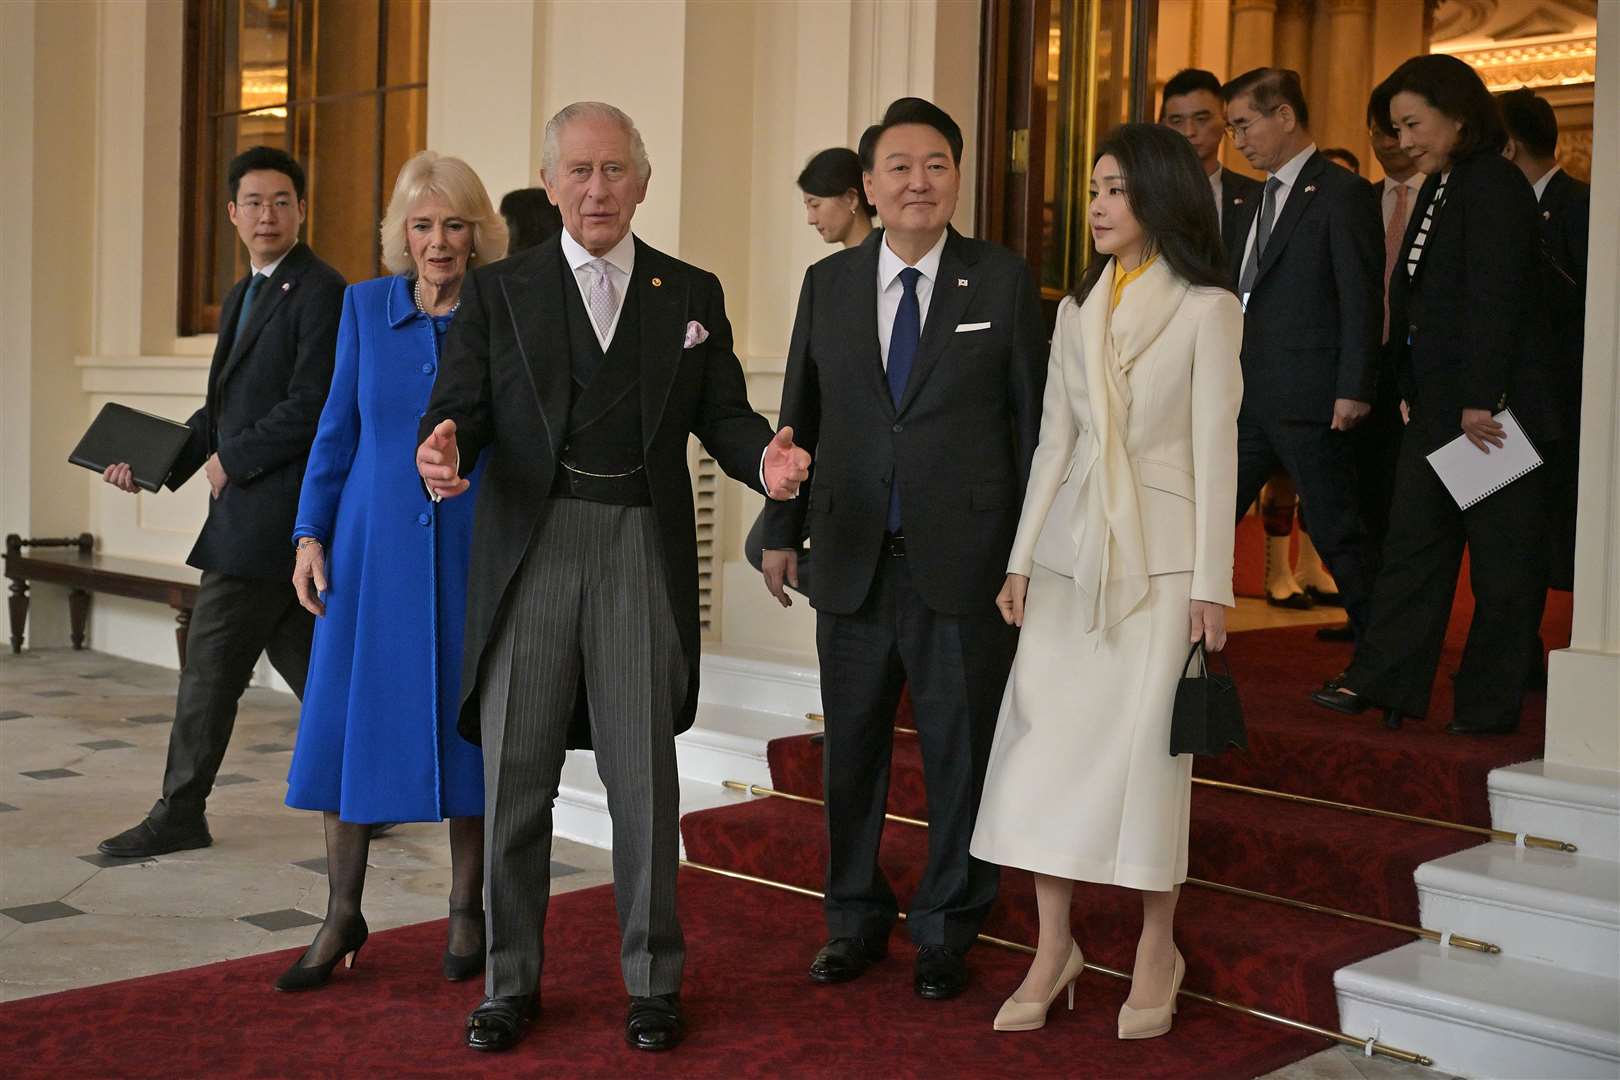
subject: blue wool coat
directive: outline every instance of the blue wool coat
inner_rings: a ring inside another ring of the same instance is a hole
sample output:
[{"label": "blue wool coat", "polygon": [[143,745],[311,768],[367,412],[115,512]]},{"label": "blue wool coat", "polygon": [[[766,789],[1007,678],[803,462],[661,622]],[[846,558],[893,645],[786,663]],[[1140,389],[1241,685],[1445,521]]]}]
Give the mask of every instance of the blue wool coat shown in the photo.
[{"label": "blue wool coat", "polygon": [[325,545],[326,615],[317,621],[286,801],[295,808],[338,812],[343,820],[358,823],[425,821],[483,814],[481,751],[457,734],[456,719],[475,493],[435,505],[427,499],[414,466],[418,422],[426,410],[439,362],[439,345],[450,318],[428,318],[415,308],[409,279],[397,275],[349,286],[344,298],[333,379],[305,473],[293,537],[313,536]]}]

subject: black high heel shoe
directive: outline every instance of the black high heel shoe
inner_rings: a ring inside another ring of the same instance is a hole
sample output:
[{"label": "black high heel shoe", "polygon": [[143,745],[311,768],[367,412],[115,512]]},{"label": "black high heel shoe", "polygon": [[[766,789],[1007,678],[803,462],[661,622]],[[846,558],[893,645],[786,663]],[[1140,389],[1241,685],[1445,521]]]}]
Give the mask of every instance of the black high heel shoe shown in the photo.
[{"label": "black high heel shoe", "polygon": [[341,947],[329,960],[321,964],[308,966],[302,964],[302,956],[275,981],[274,988],[279,991],[302,991],[316,988],[325,984],[339,961],[344,959],[346,967],[352,968],[359,951],[369,937],[369,930],[363,917],[357,916],[354,921],[344,928]]},{"label": "black high heel shoe", "polygon": [[485,940],[485,911],[476,907],[451,907],[449,913],[452,919],[458,916],[476,919],[480,930],[478,947],[475,953],[464,955],[453,952],[447,947],[442,960],[443,974],[448,981],[463,981],[480,973],[485,969],[487,946]]},{"label": "black high heel shoe", "polygon": [[[1342,674],[1325,683],[1322,689],[1312,692],[1309,697],[1313,703],[1345,715],[1359,715],[1375,705],[1361,695],[1342,687]],[[1386,729],[1397,730],[1402,727],[1403,715],[1398,709],[1384,707],[1382,722]]]}]

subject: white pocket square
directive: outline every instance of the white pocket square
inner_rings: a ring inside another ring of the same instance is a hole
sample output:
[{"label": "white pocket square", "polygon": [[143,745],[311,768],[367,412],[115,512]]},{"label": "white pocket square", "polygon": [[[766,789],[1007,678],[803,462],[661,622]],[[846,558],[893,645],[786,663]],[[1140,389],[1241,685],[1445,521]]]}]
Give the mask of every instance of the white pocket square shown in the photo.
[{"label": "white pocket square", "polygon": [[685,330],[683,349],[690,349],[705,341],[709,335],[707,330],[697,321],[693,320],[688,323]]},{"label": "white pocket square", "polygon": [[961,333],[978,331],[988,329],[992,326],[992,322],[979,322],[975,323],[968,323],[958,324],[955,329],[955,333]]}]

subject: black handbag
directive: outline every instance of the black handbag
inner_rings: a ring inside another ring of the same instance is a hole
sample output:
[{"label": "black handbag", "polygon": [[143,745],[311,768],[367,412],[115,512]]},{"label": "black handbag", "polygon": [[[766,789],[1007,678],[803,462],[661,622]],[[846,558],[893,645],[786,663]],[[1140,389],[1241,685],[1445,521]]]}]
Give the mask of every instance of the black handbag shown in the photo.
[{"label": "black handbag", "polygon": [[[1169,749],[1171,757],[1186,753],[1210,756],[1220,754],[1230,746],[1247,749],[1246,734],[1242,711],[1235,684],[1223,655],[1224,674],[1217,674],[1209,669],[1201,640],[1193,646],[1184,667],[1174,700]],[[1189,675],[1189,669],[1195,657],[1200,657],[1199,670]]]}]

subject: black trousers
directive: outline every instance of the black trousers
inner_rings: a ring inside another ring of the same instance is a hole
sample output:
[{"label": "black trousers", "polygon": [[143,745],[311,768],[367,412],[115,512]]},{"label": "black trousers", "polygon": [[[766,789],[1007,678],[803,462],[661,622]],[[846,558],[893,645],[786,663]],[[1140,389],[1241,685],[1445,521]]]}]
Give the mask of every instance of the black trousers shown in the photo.
[{"label": "black trousers", "polygon": [[877,861],[889,786],[895,712],[904,685],[909,684],[926,778],[929,856],[908,916],[909,932],[916,945],[941,944],[964,950],[971,946],[996,897],[998,868],[970,856],[969,848],[994,729],[1016,642],[1016,632],[1004,624],[987,596],[984,615],[958,616],[933,612],[915,591],[905,557],[882,557],[871,591],[859,611],[848,615],[818,613],[817,632],[825,726],[824,781],[829,848],[825,909],[830,936],[886,938],[898,914],[897,900]]},{"label": "black trousers", "polygon": [[261,652],[269,654],[272,664],[301,699],[305,683],[315,619],[299,605],[291,582],[249,578],[208,571],[203,573],[189,630],[186,665],[181,675],[161,797],[147,815],[156,823],[190,824],[200,820],[232,734],[240,697],[247,688]]},{"label": "black trousers", "polygon": [[1547,571],[1547,479],[1545,467],[1538,468],[1465,510],[1459,509],[1426,459],[1427,444],[1416,422],[1403,432],[1395,482],[1394,506],[1380,572],[1372,592],[1371,619],[1343,683],[1376,704],[1413,716],[1425,716],[1444,640],[1465,545],[1469,553],[1475,609],[1455,686],[1455,715],[1473,724],[1509,726],[1519,718],[1545,595]]},{"label": "black trousers", "polygon": [[1388,531],[1394,492],[1394,480],[1404,425],[1400,413],[1400,396],[1393,377],[1381,378],[1371,412],[1350,434],[1354,453],[1358,504],[1365,532],[1365,574],[1370,588],[1380,566],[1383,546]]},{"label": "black trousers", "polygon": [[1348,618],[1358,634],[1363,630],[1370,579],[1366,569],[1366,537],[1358,502],[1354,448],[1349,433],[1333,432],[1327,423],[1261,417],[1245,410],[1238,420],[1238,472],[1236,518],[1240,520],[1276,467],[1280,465],[1293,477],[1304,508],[1304,521],[1313,542],[1337,584]]}]

